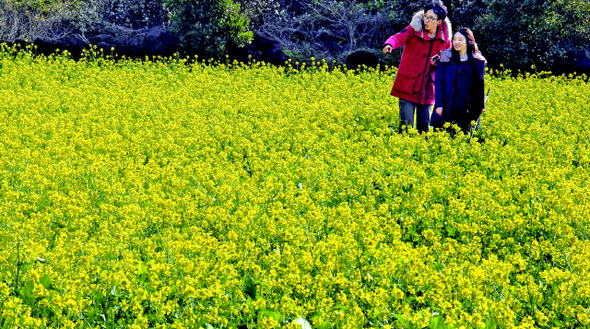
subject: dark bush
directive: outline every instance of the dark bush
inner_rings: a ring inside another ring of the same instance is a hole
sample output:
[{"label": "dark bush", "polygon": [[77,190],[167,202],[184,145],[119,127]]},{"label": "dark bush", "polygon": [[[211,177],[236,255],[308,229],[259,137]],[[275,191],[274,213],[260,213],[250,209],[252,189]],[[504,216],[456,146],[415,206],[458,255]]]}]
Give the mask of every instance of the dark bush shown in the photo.
[{"label": "dark bush", "polygon": [[241,47],[253,39],[253,33],[249,28],[250,21],[245,15],[240,4],[230,0],[166,0],[165,4],[170,11],[173,30],[178,34],[185,50],[190,53],[196,53],[208,58],[220,58],[227,53],[227,45],[230,41]]},{"label": "dark bush", "polygon": [[[51,40],[75,38],[89,44],[94,36],[113,33],[128,36],[156,27],[173,30],[187,53],[196,53],[206,58],[219,58],[231,51],[242,58],[249,53],[260,59],[271,58],[277,63],[287,57],[297,61],[308,62],[313,58],[344,64],[348,55],[362,53],[373,61],[376,55],[382,64],[397,65],[403,49],[396,49],[392,57],[381,54],[381,45],[389,36],[398,32],[408,25],[414,13],[422,9],[430,0],[417,1],[404,0],[158,0],[0,0],[0,40],[5,41],[44,39]],[[585,63],[590,61],[590,2],[574,0],[445,0],[454,30],[460,27],[468,27],[473,30],[481,50],[487,58],[490,66],[524,70],[567,69],[573,63]],[[252,44],[245,48],[254,38],[272,46],[272,56],[266,56],[258,45]]]},{"label": "dark bush", "polygon": [[503,64],[506,68],[530,70],[534,64],[537,69],[549,70],[559,63],[573,61],[574,57],[590,45],[590,2],[573,0],[531,0],[523,1],[501,0],[488,0],[485,13],[480,16],[475,23],[475,32],[480,45],[487,54],[492,65]]}]

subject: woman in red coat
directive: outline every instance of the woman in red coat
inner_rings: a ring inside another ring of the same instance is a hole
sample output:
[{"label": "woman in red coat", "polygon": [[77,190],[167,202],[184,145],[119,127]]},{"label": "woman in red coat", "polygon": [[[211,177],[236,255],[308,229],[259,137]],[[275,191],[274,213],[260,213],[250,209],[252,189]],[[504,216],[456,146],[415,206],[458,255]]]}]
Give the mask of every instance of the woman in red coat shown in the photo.
[{"label": "woman in red coat", "polygon": [[427,132],[430,124],[430,116],[435,99],[434,84],[437,61],[436,56],[443,50],[451,47],[452,30],[445,6],[441,2],[426,6],[424,10],[415,14],[409,26],[389,38],[383,45],[383,54],[389,54],[394,49],[404,46],[401,60],[392,90],[391,95],[399,98],[400,116],[400,132],[402,125],[414,126],[414,113],[417,117],[417,129],[421,132]]},{"label": "woman in red coat", "polygon": [[445,50],[440,54],[441,58],[436,73],[436,109],[432,114],[432,126],[436,128],[442,128],[445,122],[455,123],[466,133],[475,127],[470,123],[477,122],[485,107],[484,94],[484,78],[486,61],[479,50],[472,31],[466,28],[457,30],[453,38],[453,48]]}]

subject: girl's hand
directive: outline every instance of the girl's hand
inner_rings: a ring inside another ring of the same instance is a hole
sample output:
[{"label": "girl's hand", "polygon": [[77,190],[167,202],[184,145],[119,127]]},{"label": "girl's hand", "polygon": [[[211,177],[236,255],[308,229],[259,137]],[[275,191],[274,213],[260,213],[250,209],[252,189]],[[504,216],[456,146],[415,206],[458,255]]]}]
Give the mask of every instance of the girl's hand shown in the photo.
[{"label": "girl's hand", "polygon": [[440,116],[442,116],[443,108],[441,107],[439,107],[435,109],[435,112]]},{"label": "girl's hand", "polygon": [[392,46],[388,45],[385,45],[382,50],[383,50],[384,55],[385,54],[389,54],[391,53],[393,49]]}]

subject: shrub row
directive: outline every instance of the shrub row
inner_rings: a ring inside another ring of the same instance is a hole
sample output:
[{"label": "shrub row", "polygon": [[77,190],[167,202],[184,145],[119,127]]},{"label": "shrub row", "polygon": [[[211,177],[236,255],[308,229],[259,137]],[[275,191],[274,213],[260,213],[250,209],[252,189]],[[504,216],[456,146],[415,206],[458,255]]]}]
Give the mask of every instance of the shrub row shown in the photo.
[{"label": "shrub row", "polygon": [[[400,56],[384,57],[380,52],[381,44],[388,36],[397,32],[407,25],[413,13],[421,9],[428,1],[417,2],[408,0],[274,0],[268,1],[246,0],[103,0],[79,1],[51,0],[0,0],[0,40],[11,41],[21,39],[58,38],[71,34],[84,36],[95,32],[107,23],[133,28],[161,25],[172,29],[178,34],[187,53],[197,53],[203,56],[220,58],[227,54],[228,45],[243,46],[251,42],[256,32],[278,44],[290,59],[309,62],[311,56],[341,63],[347,55],[358,50],[370,50],[380,57],[382,64],[395,64]],[[472,1],[448,0],[446,4],[454,26],[472,28],[481,47],[493,67],[502,66],[513,69],[530,70],[532,65],[543,70],[565,67],[576,59],[587,57],[585,53],[590,44],[590,2],[571,0],[535,0],[520,2],[505,0]]]}]

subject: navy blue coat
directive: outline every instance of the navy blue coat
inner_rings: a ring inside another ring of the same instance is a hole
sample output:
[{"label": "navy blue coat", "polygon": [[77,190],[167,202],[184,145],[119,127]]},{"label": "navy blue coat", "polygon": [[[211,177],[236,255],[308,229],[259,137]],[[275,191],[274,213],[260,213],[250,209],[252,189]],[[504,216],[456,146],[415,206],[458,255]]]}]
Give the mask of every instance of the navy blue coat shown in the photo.
[{"label": "navy blue coat", "polygon": [[457,76],[459,61],[460,60],[458,55],[453,56],[452,49],[442,50],[441,57],[437,67],[435,81],[435,104],[434,108],[443,107],[442,117],[433,111],[431,119],[431,123],[433,127],[442,127],[445,122],[457,123],[464,131],[468,131],[471,121],[477,121],[484,107],[484,77],[486,60],[480,55],[470,55],[467,61],[468,89],[466,93],[468,95],[467,104],[467,113],[461,113],[456,109],[451,109],[451,98],[453,94]]}]

